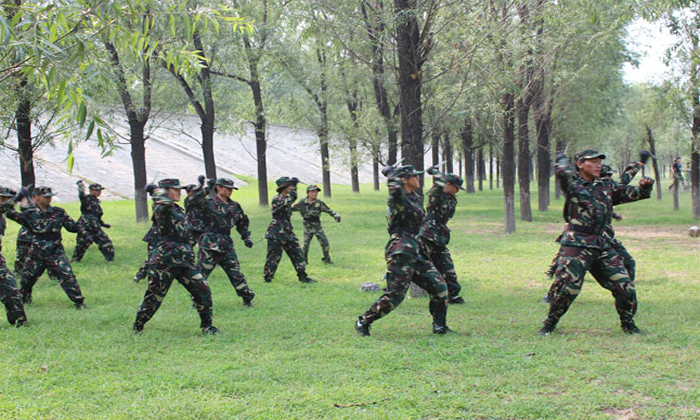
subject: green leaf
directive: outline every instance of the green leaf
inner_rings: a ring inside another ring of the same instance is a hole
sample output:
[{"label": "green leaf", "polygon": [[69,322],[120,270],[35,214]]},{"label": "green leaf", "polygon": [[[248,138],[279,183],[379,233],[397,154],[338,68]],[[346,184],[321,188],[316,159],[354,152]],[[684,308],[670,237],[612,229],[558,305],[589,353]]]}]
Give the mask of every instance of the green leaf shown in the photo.
[{"label": "green leaf", "polygon": [[77,120],[81,128],[83,127],[86,119],[87,112],[87,108],[84,101],[80,101],[80,106],[78,111]]},{"label": "green leaf", "polygon": [[89,140],[92,134],[95,127],[95,121],[93,120],[89,123],[88,127],[87,132],[85,139],[86,141]]}]

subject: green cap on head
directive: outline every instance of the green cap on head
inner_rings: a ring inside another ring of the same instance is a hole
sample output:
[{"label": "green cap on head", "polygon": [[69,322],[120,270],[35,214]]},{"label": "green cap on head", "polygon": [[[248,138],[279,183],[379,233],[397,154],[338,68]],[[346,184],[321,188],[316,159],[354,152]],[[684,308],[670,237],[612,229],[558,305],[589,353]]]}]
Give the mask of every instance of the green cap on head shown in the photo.
[{"label": "green cap on head", "polygon": [[394,175],[396,177],[402,177],[417,176],[423,174],[423,171],[416,171],[413,165],[405,165],[400,167],[395,170]]},{"label": "green cap on head", "polygon": [[14,197],[16,194],[12,189],[5,187],[0,187],[0,196],[5,197]]},{"label": "green cap on head", "polygon": [[235,190],[238,190],[238,188],[234,186],[234,182],[232,179],[226,178],[218,178],[216,181],[215,185],[218,186]]},{"label": "green cap on head", "polygon": [[167,179],[163,179],[158,182],[158,187],[164,189],[170,188],[181,189],[185,189],[186,187],[185,185],[181,185],[179,179],[175,178],[169,178]]},{"label": "green cap on head", "polygon": [[34,189],[33,194],[34,196],[38,196],[51,197],[56,195],[57,194],[53,193],[51,188],[46,186],[41,186]]},{"label": "green cap on head", "polygon": [[459,189],[465,191],[466,191],[464,187],[463,186],[464,181],[463,178],[455,174],[450,173],[446,175],[446,182],[453,185]]},{"label": "green cap on head", "polygon": [[104,188],[101,184],[97,183],[93,183],[88,186],[89,190],[104,190]]},{"label": "green cap on head", "polygon": [[599,159],[604,159],[606,158],[605,154],[601,153],[594,149],[586,149],[586,150],[576,153],[575,158],[576,161],[578,162],[590,159],[601,158]]},{"label": "green cap on head", "polygon": [[309,185],[306,190],[307,193],[313,191],[321,191],[321,188],[316,185]]}]

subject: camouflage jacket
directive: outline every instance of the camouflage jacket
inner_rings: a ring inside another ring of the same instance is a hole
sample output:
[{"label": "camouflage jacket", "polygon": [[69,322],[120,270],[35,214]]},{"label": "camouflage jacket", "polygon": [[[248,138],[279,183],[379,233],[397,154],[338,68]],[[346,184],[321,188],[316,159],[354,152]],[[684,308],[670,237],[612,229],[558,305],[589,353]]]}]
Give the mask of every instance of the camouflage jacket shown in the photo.
[{"label": "camouflage jacket", "polygon": [[81,205],[81,215],[78,221],[83,229],[89,232],[93,232],[97,231],[106,224],[102,221],[103,212],[99,199],[89,194],[85,194],[84,191],[79,191],[79,198]]},{"label": "camouflage jacket", "polygon": [[334,218],[338,218],[340,216],[332,210],[321,200],[317,199],[310,203],[309,203],[307,199],[303,199],[292,206],[292,211],[299,211],[303,219],[304,225],[320,225],[321,223],[320,217],[322,213],[326,213]]},{"label": "camouflage jacket", "polygon": [[[184,199],[184,206],[186,214],[186,220],[188,227],[192,232],[201,233],[205,232],[206,225],[203,219],[201,209],[196,206],[191,205],[193,197],[189,196]],[[207,193],[203,193],[204,195]]]},{"label": "camouflage jacket", "polygon": [[194,264],[195,256],[190,241],[189,232],[186,223],[186,218],[184,210],[175,203],[154,203],[153,218],[153,224],[159,239],[155,248],[150,258],[149,263],[156,265],[173,266],[185,266]]},{"label": "camouflage jacket", "polygon": [[443,188],[445,184],[444,180],[440,177],[436,175],[436,182],[428,193],[429,200],[427,210],[427,218],[420,231],[421,240],[430,242],[440,247],[446,246],[450,240],[450,230],[446,225],[454,215],[456,210],[457,200],[455,196],[444,192]]},{"label": "camouflage jacket", "polygon": [[275,239],[283,241],[288,240],[292,240],[296,238],[291,221],[292,205],[297,200],[297,192],[295,188],[291,188],[289,194],[286,196],[279,194],[273,197],[271,205],[272,216],[272,220],[266,232],[265,239]]},{"label": "camouflage jacket", "polygon": [[608,241],[604,238],[603,234],[611,219],[614,205],[626,203],[648,198],[650,197],[653,186],[641,187],[631,187],[606,179],[596,179],[590,182],[579,176],[568,160],[564,159],[557,162],[555,173],[561,189],[566,197],[566,203],[564,207],[564,217],[569,226],[561,236],[558,242],[562,245],[599,249],[605,249],[608,245]]},{"label": "camouflage jacket", "polygon": [[[639,162],[633,162],[626,167],[624,171],[620,174],[620,178],[619,183],[623,185],[628,185],[634,178],[644,165]],[[604,233],[611,241],[615,239],[615,234],[614,229],[612,223],[612,216],[611,219],[605,228]]]},{"label": "camouflage jacket", "polygon": [[385,248],[385,258],[400,254],[406,255],[421,261],[426,260],[419,234],[420,229],[425,220],[425,212],[423,208],[421,196],[415,192],[407,193],[400,178],[390,178],[388,182],[389,196],[387,203],[387,219],[390,238]]},{"label": "camouflage jacket", "polygon": [[[141,240],[149,244],[154,245],[158,243],[160,239],[157,226],[156,226],[153,215],[151,218],[152,223],[149,229]],[[155,202],[152,205],[152,213],[155,209]]]},{"label": "camouflage jacket", "polygon": [[206,197],[202,190],[192,197],[190,205],[200,213],[205,226],[204,233],[199,241],[200,248],[220,252],[226,252],[234,250],[234,244],[231,235],[231,229],[235,227],[243,240],[250,238],[249,225],[249,219],[238,202],[229,199],[226,203],[217,196],[213,198]]},{"label": "camouflage jacket", "polygon": [[17,242],[22,243],[31,243],[32,241],[31,237],[31,233],[25,226],[21,226],[18,232],[17,237]]},{"label": "camouflage jacket", "polygon": [[79,224],[68,215],[64,209],[56,207],[49,206],[46,211],[42,211],[38,206],[32,206],[20,212],[14,211],[13,201],[11,207],[7,212],[7,217],[27,228],[31,235],[32,244],[39,247],[43,251],[51,252],[61,245],[62,238],[61,233],[63,227],[70,232],[77,233],[80,229]]},{"label": "camouflage jacket", "polygon": [[2,240],[5,234],[6,228],[6,221],[4,215],[5,211],[5,206],[1,206],[3,207],[0,207],[0,253],[2,250]]}]

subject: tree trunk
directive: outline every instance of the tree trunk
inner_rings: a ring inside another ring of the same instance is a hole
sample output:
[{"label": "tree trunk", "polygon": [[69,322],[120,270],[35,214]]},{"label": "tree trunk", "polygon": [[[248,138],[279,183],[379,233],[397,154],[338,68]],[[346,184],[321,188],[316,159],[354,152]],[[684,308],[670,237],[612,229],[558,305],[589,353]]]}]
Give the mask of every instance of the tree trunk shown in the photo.
[{"label": "tree trunk", "polygon": [[199,34],[196,30],[193,34],[193,42],[195,47],[204,59],[200,59],[200,64],[202,65],[198,79],[200,83],[202,91],[204,106],[205,118],[202,119],[201,129],[202,137],[202,147],[205,166],[205,172],[207,177],[213,179],[217,179],[217,172],[215,159],[214,146],[215,111],[210,70],[211,61],[204,58],[204,49]]},{"label": "tree trunk", "polygon": [[489,189],[493,191],[493,167],[494,163],[493,154],[493,146],[491,143],[489,146]]},{"label": "tree trunk", "polygon": [[[559,153],[564,153],[565,149],[564,143],[560,140],[558,140],[557,139],[555,148],[557,156]],[[558,200],[561,198],[561,191],[558,183],[556,181],[554,184],[555,195],[555,199]]]},{"label": "tree trunk", "polygon": [[547,115],[540,116],[536,110],[535,115],[535,121],[537,136],[537,166],[538,170],[537,174],[538,186],[538,211],[547,213],[550,202],[550,194],[551,160],[550,141],[551,121]]},{"label": "tree trunk", "polygon": [[500,188],[501,170],[501,160],[499,156],[497,156],[496,159],[496,188],[498,189]]},{"label": "tree trunk", "polygon": [[250,87],[253,94],[254,103],[256,110],[256,119],[254,125],[255,129],[257,168],[258,193],[259,199],[259,206],[266,207],[269,205],[266,153],[267,146],[266,135],[266,119],[262,94],[257,71],[257,63],[249,63],[251,75]]},{"label": "tree trunk", "polygon": [[656,182],[657,188],[656,187],[657,193],[657,199],[660,200],[662,199],[661,176],[659,170],[657,159],[655,157],[656,156],[655,141],[653,134],[649,126],[646,126],[647,138],[650,147],[650,151],[654,157],[652,159],[653,165],[654,174]]},{"label": "tree trunk", "polygon": [[443,160],[445,160],[446,164],[446,173],[454,173],[453,158],[454,153],[453,152],[453,147],[449,136],[449,132],[445,131],[443,138],[443,148],[444,156]]},{"label": "tree trunk", "polygon": [[324,197],[329,198],[332,196],[331,189],[331,175],[330,171],[329,150],[328,142],[327,119],[325,123],[325,128],[323,128],[317,133],[319,139],[322,164],[322,168],[323,188]]},{"label": "tree trunk", "polygon": [[464,125],[461,133],[465,162],[465,188],[467,193],[475,193],[474,180],[474,166],[473,149],[473,131],[471,118],[467,117],[464,122]]},{"label": "tree trunk", "polygon": [[[679,192],[678,192],[680,185],[679,180],[674,177],[673,180],[672,188],[673,192],[673,203],[674,211],[679,211]],[[661,187],[658,183],[657,185],[657,189],[660,189]]]},{"label": "tree trunk", "polygon": [[145,222],[149,219],[147,196],[145,189],[147,182],[147,176],[144,129],[145,124],[133,119],[129,119],[130,133],[131,156],[134,181],[135,202],[136,222]]},{"label": "tree trunk", "polygon": [[354,133],[351,134],[349,140],[350,164],[352,192],[359,193],[359,177],[358,164],[357,141],[355,135],[360,132],[359,123],[357,117],[357,112],[361,105],[357,95],[357,90],[352,91],[348,90],[347,92],[347,98],[346,102],[348,111],[352,121],[354,129]]},{"label": "tree trunk", "polygon": [[217,175],[214,151],[214,120],[208,116],[201,124],[202,144],[202,148],[205,167],[205,171],[207,178],[216,179]]},{"label": "tree trunk", "polygon": [[434,128],[431,135],[431,147],[432,165],[434,166],[439,164],[440,160],[439,146],[441,138],[440,131]]},{"label": "tree trunk", "polygon": [[379,149],[379,145],[375,144],[373,147],[373,151],[372,155],[373,157],[372,161],[373,173],[373,187],[374,191],[379,191],[380,187],[379,176],[379,164],[378,157],[380,152]]},{"label": "tree trunk", "polygon": [[478,151],[477,158],[477,163],[478,185],[478,191],[483,191],[483,183],[485,176],[485,168],[483,148],[482,146]]},{"label": "tree trunk", "polygon": [[529,147],[529,127],[528,123],[529,113],[529,107],[526,102],[522,100],[517,100],[518,131],[519,152],[518,157],[518,179],[520,190],[520,213],[522,221],[532,222],[531,198],[530,194],[531,166],[531,161]]},{"label": "tree trunk", "polygon": [[28,80],[23,77],[18,90],[18,94],[20,98],[18,106],[15,113],[15,120],[18,144],[18,149],[20,161],[21,182],[23,187],[34,188],[36,179],[33,160],[32,123],[31,118],[32,102],[30,98]]},{"label": "tree trunk", "polygon": [[506,234],[514,233],[516,231],[515,220],[514,199],[515,176],[515,150],[514,146],[515,140],[515,108],[513,95],[510,93],[505,93],[502,98],[503,116],[503,178],[504,200],[504,229]]}]

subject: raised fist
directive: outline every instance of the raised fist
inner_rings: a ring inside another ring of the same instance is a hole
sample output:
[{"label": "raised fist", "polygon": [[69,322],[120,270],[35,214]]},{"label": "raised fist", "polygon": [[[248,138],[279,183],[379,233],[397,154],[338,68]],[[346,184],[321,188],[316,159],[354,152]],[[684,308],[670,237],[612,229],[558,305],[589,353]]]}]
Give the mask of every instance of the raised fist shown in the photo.
[{"label": "raised fist", "polygon": [[205,175],[199,175],[197,179],[198,179],[198,183],[201,188],[204,184],[206,180],[206,179]]},{"label": "raised fist", "polygon": [[653,186],[655,182],[655,180],[651,178],[647,177],[642,177],[642,179],[640,181],[640,186]]},{"label": "raised fist", "polygon": [[556,162],[559,162],[563,160],[566,160],[567,158],[566,154],[562,153],[558,153],[556,157]]},{"label": "raised fist", "polygon": [[207,186],[210,190],[214,188],[216,182],[215,180],[210,178],[211,179],[207,179],[206,184],[207,182]]},{"label": "raised fist", "polygon": [[336,215],[335,217],[335,221],[339,223],[340,223],[341,219],[340,215]]},{"label": "raised fist", "polygon": [[639,152],[640,160],[643,164],[646,164],[651,157],[653,157],[653,156],[650,151],[646,150],[643,150]]},{"label": "raised fist", "polygon": [[388,178],[392,176],[395,171],[395,168],[392,166],[390,165],[383,167],[382,171],[381,171],[384,176]]},{"label": "raised fist", "polygon": [[252,248],[254,244],[252,240],[250,238],[246,238],[245,240],[244,238],[244,245],[248,248]]},{"label": "raised fist", "polygon": [[158,188],[157,185],[153,184],[147,184],[145,188],[145,190],[149,195],[153,196],[153,195]]},{"label": "raised fist", "polygon": [[430,175],[435,175],[439,173],[439,167],[438,165],[434,165],[430,167],[429,167],[426,172]]},{"label": "raised fist", "polygon": [[294,178],[291,178],[290,182],[294,184],[295,185],[301,182],[300,181],[297,177],[292,177]]}]

